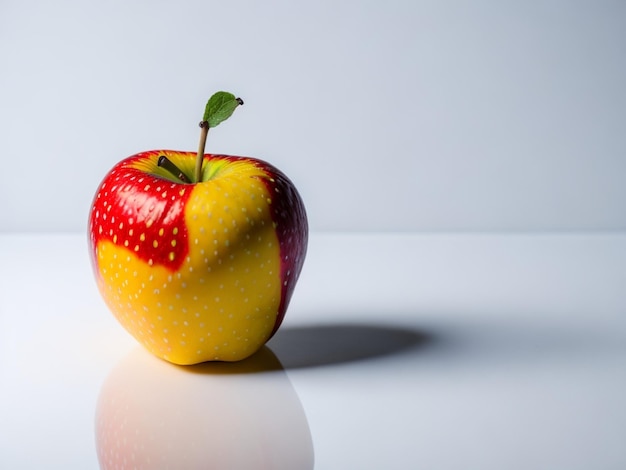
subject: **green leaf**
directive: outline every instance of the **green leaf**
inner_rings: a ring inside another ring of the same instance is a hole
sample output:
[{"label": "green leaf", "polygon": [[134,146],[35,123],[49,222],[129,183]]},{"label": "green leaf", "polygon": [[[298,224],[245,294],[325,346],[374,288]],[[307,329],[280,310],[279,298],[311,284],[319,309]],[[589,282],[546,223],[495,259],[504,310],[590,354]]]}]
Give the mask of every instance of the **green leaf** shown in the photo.
[{"label": "green leaf", "polygon": [[211,96],[206,106],[203,120],[209,123],[209,128],[215,127],[230,117],[233,113],[237,106],[244,103],[241,99],[230,93],[222,91],[220,91]]}]

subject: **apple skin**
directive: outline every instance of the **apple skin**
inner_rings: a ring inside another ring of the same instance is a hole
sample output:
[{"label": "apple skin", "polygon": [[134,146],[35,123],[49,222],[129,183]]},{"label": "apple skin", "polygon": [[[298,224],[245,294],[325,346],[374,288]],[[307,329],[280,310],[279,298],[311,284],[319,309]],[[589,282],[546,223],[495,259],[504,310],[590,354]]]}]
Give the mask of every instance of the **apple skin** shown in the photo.
[{"label": "apple skin", "polygon": [[163,154],[188,175],[193,174],[197,153],[166,150],[154,150],[133,155],[114,166],[101,183],[93,200],[89,220],[89,242],[92,265],[99,290],[109,308],[125,329],[153,354],[172,363],[183,365],[212,361],[238,361],[256,353],[277,330],[282,322],[305,259],[308,240],[308,224],[304,204],[293,183],[279,170],[268,163],[254,158],[205,154],[201,183],[181,183],[156,163]]}]

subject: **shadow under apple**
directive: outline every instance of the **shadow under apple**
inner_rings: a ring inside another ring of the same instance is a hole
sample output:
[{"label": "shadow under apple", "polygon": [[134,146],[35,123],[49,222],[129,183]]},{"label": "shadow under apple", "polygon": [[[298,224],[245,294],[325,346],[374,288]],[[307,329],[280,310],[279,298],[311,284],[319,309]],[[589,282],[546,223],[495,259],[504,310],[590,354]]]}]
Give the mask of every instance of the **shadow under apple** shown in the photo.
[{"label": "shadow under apple", "polygon": [[113,369],[102,386],[96,410],[96,448],[101,468],[133,468],[160,469],[164,468],[293,469],[312,469],[314,464],[313,446],[306,416],[298,396],[281,364],[269,348],[265,347],[249,359],[235,363],[209,363],[185,367],[172,365],[153,356],[142,348],[135,349]]},{"label": "shadow under apple", "polygon": [[332,365],[396,354],[431,345],[435,340],[434,336],[428,333],[401,326],[392,326],[372,324],[350,323],[339,323],[302,326],[293,327],[283,326],[267,344],[280,360],[283,367],[287,369],[305,368]]}]

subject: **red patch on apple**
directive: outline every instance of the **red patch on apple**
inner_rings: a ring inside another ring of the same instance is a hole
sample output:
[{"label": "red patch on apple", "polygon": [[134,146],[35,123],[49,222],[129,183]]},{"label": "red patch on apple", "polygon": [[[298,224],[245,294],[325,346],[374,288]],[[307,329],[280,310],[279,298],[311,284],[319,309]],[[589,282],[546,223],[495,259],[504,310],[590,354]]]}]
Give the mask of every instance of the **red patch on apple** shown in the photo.
[{"label": "red patch on apple", "polygon": [[305,209],[293,184],[282,172],[272,165],[261,160],[254,159],[257,165],[273,177],[264,180],[270,194],[276,195],[272,202],[272,217],[276,227],[276,232],[280,247],[281,265],[282,292],[279,313],[272,335],[276,332],[281,324],[304,262],[308,240],[308,227]]},{"label": "red patch on apple", "polygon": [[193,187],[187,185],[174,183],[158,177],[149,175],[137,169],[127,167],[129,162],[142,157],[134,156],[121,162],[113,168],[96,193],[90,218],[90,230],[93,246],[105,240],[124,247],[149,264],[162,265],[173,271],[177,270],[184,261],[188,251],[187,229],[184,220],[184,208]]}]

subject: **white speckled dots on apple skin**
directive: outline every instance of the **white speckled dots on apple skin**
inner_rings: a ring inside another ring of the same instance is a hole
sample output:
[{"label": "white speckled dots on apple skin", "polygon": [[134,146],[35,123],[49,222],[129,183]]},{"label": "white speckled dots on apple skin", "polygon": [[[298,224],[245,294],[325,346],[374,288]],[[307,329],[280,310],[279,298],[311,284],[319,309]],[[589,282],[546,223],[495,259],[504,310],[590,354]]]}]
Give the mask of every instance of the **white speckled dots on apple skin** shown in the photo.
[{"label": "white speckled dots on apple skin", "polygon": [[[147,263],[134,254],[133,248],[109,241],[100,243],[97,248],[97,258],[101,276],[109,281],[99,285],[103,296],[124,327],[139,341],[157,356],[178,364],[188,364],[212,360],[234,361],[246,357],[265,343],[275,324],[281,294],[279,246],[271,219],[266,187],[255,178],[248,179],[250,187],[242,188],[242,183],[226,178],[209,186],[195,185],[185,210],[189,249],[187,256],[177,272],[156,264]],[[159,243],[158,234],[153,243]],[[177,244],[182,242],[174,237]]]}]

